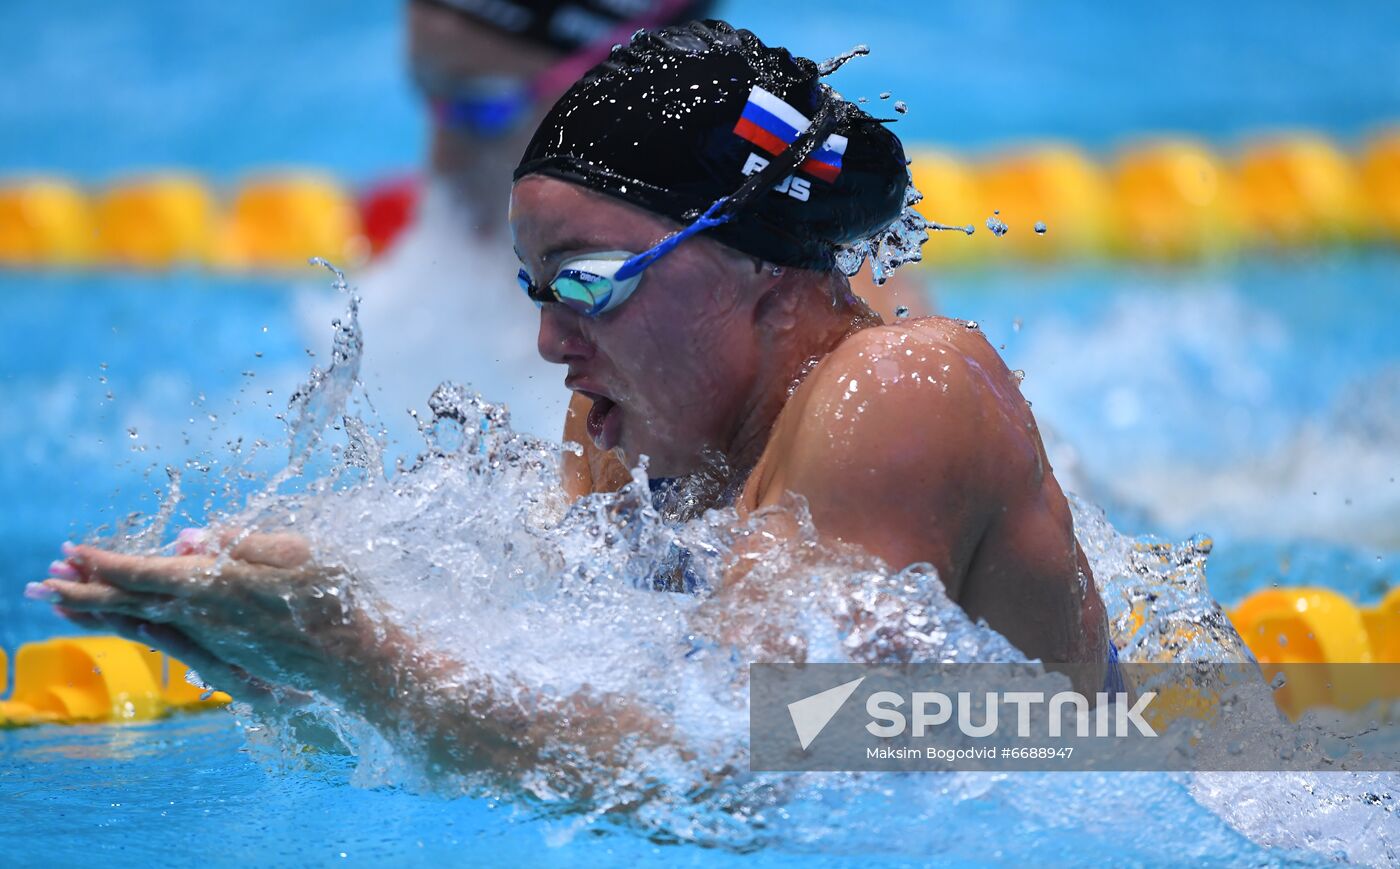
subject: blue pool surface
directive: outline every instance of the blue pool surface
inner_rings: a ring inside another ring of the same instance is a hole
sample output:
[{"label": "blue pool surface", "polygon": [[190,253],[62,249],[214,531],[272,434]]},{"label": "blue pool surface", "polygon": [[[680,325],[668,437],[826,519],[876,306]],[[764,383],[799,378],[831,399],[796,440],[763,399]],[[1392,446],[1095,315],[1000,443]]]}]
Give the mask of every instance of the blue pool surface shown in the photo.
[{"label": "blue pool surface", "polygon": [[[943,312],[977,321],[1024,381],[1058,467],[1124,530],[1178,539],[1204,532],[1216,541],[1207,578],[1226,603],[1270,585],[1329,585],[1360,601],[1376,601],[1400,574],[1400,254],[1345,251],[1318,257],[1257,256],[1198,270],[1099,265],[920,273]],[[1400,7],[1363,3],[1118,6],[1092,3],[977,2],[890,12],[819,0],[799,5],[721,3],[720,13],[805,53],[825,57],[865,41],[874,53],[843,70],[835,85],[850,97],[891,89],[912,108],[899,127],[910,140],[975,148],[1031,137],[1065,137],[1099,151],[1149,130],[1182,130],[1227,146],[1259,128],[1306,127],[1349,141],[1400,115]],[[162,275],[0,273],[0,604],[0,647],[70,631],[61,620],[19,594],[68,540],[157,505],[167,466],[223,455],[231,438],[273,442],[259,460],[272,468],[285,457],[276,413],[325,348],[306,337],[296,298],[315,282],[178,273]],[[400,63],[399,3],[116,4],[22,2],[8,6],[0,33],[0,173],[43,170],[96,182],[139,167],[187,166],[223,182],[267,164],[306,164],[364,183],[416,163],[424,133]],[[348,763],[326,760],[311,770],[272,770],[251,760],[228,716],[213,713],[133,726],[0,730],[0,861],[7,865],[290,864],[386,863],[721,864],[753,862],[756,856],[665,844],[601,827],[564,838],[550,822],[514,820],[511,806],[350,786]],[[834,835],[826,846],[758,855],[767,865],[817,861],[1099,864],[1315,862],[1327,855],[1261,849],[1163,776],[1029,777],[950,804],[949,839],[936,855]],[[1098,806],[1102,811],[1024,816],[1026,798]],[[198,468],[182,475],[194,523],[206,485]],[[508,397],[510,383],[473,382],[487,397]]]}]

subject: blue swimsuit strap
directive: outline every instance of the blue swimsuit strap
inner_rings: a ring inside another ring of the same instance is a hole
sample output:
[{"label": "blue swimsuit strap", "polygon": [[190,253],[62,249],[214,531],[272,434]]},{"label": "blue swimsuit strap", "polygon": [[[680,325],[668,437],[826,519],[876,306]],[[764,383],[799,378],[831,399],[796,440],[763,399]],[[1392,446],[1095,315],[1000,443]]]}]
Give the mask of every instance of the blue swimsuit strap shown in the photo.
[{"label": "blue swimsuit strap", "polygon": [[1112,695],[1127,692],[1121,670],[1118,651],[1111,638],[1108,642],[1107,664],[1104,683],[1103,692]]}]

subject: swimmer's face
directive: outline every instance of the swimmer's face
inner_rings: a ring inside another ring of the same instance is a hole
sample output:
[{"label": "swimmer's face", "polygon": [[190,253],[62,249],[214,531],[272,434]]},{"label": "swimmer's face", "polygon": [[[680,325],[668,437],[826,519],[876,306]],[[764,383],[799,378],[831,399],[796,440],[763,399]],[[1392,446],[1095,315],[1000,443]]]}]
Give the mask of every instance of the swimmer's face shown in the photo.
[{"label": "swimmer's face", "polygon": [[[407,30],[409,62],[414,78],[439,93],[423,93],[425,98],[447,94],[462,84],[484,76],[500,76],[517,79],[530,79],[558,62],[559,55],[550,49],[505,36],[452,11],[424,3],[407,3]],[[430,166],[439,173],[450,174],[471,168],[470,138],[434,121],[430,155]]]},{"label": "swimmer's face", "polygon": [[[755,312],[763,291],[756,260],[701,236],[687,241],[646,270],[635,292],[619,308],[590,319],[559,303],[542,305],[537,349],[546,360],[568,366],[566,385],[595,399],[588,430],[600,449],[620,448],[629,466],[647,454],[651,476],[673,476],[696,470],[704,450],[730,448],[759,370],[761,343]],[[542,286],[554,278],[562,261],[580,254],[603,251],[643,252],[679,226],[639,208],[579,186],[543,176],[528,176],[514,185],[509,218],[518,256],[535,283]]]}]

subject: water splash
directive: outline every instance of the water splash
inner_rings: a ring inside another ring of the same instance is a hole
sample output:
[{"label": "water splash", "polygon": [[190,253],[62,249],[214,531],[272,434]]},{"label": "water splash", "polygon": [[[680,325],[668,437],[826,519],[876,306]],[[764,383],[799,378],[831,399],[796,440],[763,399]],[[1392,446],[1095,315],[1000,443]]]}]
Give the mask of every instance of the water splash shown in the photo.
[{"label": "water splash", "polygon": [[[391,475],[382,473],[374,426],[352,410],[360,332],[351,295],[329,369],[300,390],[298,423],[321,427],[314,436],[291,423],[288,441],[335,458],[326,468],[304,460],[302,448],[288,452],[303,485],[297,493],[278,492],[279,473],[255,499],[226,511],[225,524],[302,533],[320,556],[345,566],[348,578],[318,593],[374,600],[429,652],[450,657],[475,677],[442,685],[433,702],[440,717],[460,715],[459,697],[486,689],[510,714],[544,722],[568,713],[570,697],[620,698],[675,726],[669,743],[632,745],[621,758],[600,756],[569,727],[550,728],[544,752],[507,773],[444,774],[423,762],[422,738],[413,732],[379,733],[325,696],[256,724],[262,747],[284,764],[297,762],[308,723],[334,735],[358,756],[355,783],[484,795],[518,804],[528,815],[558,818],[555,842],[598,824],[620,825],[656,837],[744,850],[773,845],[860,853],[868,843],[921,829],[905,846],[913,856],[948,844],[935,820],[966,799],[1018,806],[984,833],[1005,835],[1009,816],[1072,825],[1100,813],[1092,794],[1115,792],[1116,776],[1072,776],[1067,804],[1064,777],[951,774],[892,781],[880,776],[748,774],[746,662],[758,660],[856,661],[1025,661],[1003,636],[969,620],[926,566],[894,572],[869,556],[819,539],[800,498],[740,521],[734,510],[698,510],[710,480],[687,480],[667,499],[653,500],[644,466],[623,491],[567,503],[559,490],[558,445],[515,432],[504,408],[452,383],[438,387],[420,424],[423,451]],[[1248,653],[1208,592],[1204,577],[1210,542],[1202,537],[1177,544],[1123,537],[1092,504],[1071,500],[1076,529],[1109,612],[1114,637],[1127,661],[1240,659]],[[1255,785],[1319,824],[1337,802],[1317,803],[1298,796],[1313,778],[1261,778]],[[1159,813],[1165,805],[1190,813],[1178,778],[1156,775],[1135,788]],[[1365,825],[1387,810],[1363,802],[1371,780],[1346,779],[1332,790]],[[730,570],[777,522],[790,528],[736,581]],[[1236,820],[1254,839],[1278,839],[1271,820],[1237,812]],[[1192,780],[1203,801],[1221,805],[1221,783],[1203,776]],[[696,594],[657,593],[679,570],[687,574]],[[1387,833],[1364,854],[1395,847]],[[1030,806],[1022,800],[1034,793],[1059,795]],[[832,817],[845,819],[833,837]]]},{"label": "water splash", "polygon": [[999,216],[999,211],[995,211],[993,215],[988,217],[986,221],[986,228],[993,233],[994,236],[999,237],[1006,235],[1009,230],[1008,226]]},{"label": "water splash", "polygon": [[359,365],[363,349],[363,340],[358,321],[359,297],[350,291],[343,272],[322,258],[312,257],[309,262],[327,269],[334,275],[333,288],[349,298],[345,315],[331,322],[334,332],[330,365],[324,370],[313,366],[307,379],[289,399],[286,419],[290,452],[288,470],[294,475],[311,455],[330,421],[342,413],[353,389],[358,381]]},{"label": "water splash", "polygon": [[858,44],[848,51],[835,57],[823,61],[818,64],[818,75],[824,77],[835,72],[855,57],[869,55],[870,49],[866,44]]},{"label": "water splash", "polygon": [[865,261],[869,259],[872,279],[878,285],[882,285],[896,269],[905,263],[922,261],[922,246],[928,239],[929,222],[913,207],[924,198],[914,186],[911,178],[907,184],[903,209],[891,224],[869,237],[852,243],[836,251],[836,265],[847,276],[854,276]]}]

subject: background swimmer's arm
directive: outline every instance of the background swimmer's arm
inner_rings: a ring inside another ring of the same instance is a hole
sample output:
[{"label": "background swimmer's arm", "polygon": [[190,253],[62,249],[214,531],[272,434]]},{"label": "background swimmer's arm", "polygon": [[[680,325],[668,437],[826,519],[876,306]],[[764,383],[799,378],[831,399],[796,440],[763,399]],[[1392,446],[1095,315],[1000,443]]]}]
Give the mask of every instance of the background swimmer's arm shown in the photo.
[{"label": "background swimmer's arm", "polygon": [[562,483],[570,501],[594,492],[615,492],[631,481],[631,475],[623,463],[612,453],[599,450],[593,443],[587,431],[587,416],[592,404],[590,398],[575,392],[566,411],[562,441],[579,443],[584,451],[581,456],[568,451],[563,452],[561,467]]}]

